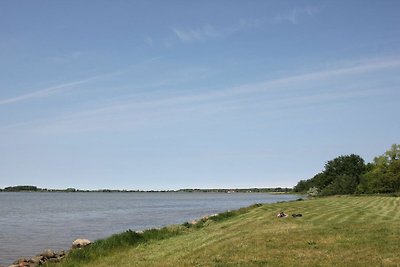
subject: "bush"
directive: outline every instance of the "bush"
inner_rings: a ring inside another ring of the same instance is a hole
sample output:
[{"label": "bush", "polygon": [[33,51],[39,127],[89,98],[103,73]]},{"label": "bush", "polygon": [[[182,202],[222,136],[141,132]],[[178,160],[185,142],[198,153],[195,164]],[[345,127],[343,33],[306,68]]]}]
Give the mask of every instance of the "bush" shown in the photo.
[{"label": "bush", "polygon": [[319,195],[319,189],[316,187],[311,187],[307,192],[308,195],[312,197],[315,197]]}]

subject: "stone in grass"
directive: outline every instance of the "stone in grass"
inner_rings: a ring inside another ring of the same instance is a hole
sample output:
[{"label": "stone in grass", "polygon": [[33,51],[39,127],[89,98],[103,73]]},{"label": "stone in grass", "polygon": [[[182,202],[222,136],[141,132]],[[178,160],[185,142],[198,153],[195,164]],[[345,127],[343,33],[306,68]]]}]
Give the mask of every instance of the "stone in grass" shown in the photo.
[{"label": "stone in grass", "polygon": [[72,244],[72,248],[80,248],[85,247],[91,244],[91,241],[87,239],[76,239]]}]

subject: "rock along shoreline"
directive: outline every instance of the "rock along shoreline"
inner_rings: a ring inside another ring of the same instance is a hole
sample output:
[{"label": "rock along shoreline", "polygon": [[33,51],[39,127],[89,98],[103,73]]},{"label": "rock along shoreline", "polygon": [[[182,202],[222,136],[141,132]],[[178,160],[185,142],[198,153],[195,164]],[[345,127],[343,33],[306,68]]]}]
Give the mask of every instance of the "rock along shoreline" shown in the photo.
[{"label": "rock along shoreline", "polygon": [[67,255],[70,250],[77,249],[79,249],[87,246],[91,244],[91,241],[87,239],[76,239],[76,240],[72,242],[72,248],[68,251],[64,251],[56,252],[50,249],[47,249],[43,251],[39,254],[29,259],[23,258],[21,258],[13,262],[9,267],[35,267],[43,265],[46,263],[51,262],[58,262],[62,260]]},{"label": "rock along shoreline", "polygon": [[[76,239],[72,244],[71,249],[67,251],[63,250],[59,252],[56,252],[50,249],[46,249],[39,254],[28,259],[26,258],[21,258],[15,261],[7,267],[36,267],[41,266],[49,262],[58,262],[65,258],[66,256],[71,250],[84,248],[92,244],[91,240],[85,239]],[[204,216],[197,220],[193,220],[189,222],[186,222],[186,224],[191,225],[195,225],[201,222],[205,222],[211,218],[218,216],[220,214],[216,213],[215,214],[209,215]],[[135,231],[138,233],[143,233],[143,231]],[[0,265],[0,267],[6,267],[1,265]],[[230,210],[226,211],[230,213]]]}]

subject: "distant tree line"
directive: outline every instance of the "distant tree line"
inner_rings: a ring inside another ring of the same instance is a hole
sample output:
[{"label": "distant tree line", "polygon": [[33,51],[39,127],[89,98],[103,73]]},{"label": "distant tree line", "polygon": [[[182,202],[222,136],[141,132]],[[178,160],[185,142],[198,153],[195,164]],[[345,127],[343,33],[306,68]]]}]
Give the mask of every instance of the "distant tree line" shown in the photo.
[{"label": "distant tree line", "polygon": [[25,191],[32,192],[104,192],[113,193],[120,192],[124,193],[135,192],[163,192],[161,193],[168,192],[218,192],[222,193],[245,192],[266,192],[287,193],[294,191],[292,188],[284,188],[280,187],[274,188],[259,188],[237,189],[190,189],[168,190],[123,190],[109,189],[87,190],[82,190],[73,188],[61,189],[55,189],[39,188],[35,186],[23,185],[13,186],[7,187],[3,189],[0,189],[0,191],[11,192],[27,192]]},{"label": "distant tree line", "polygon": [[8,192],[12,192],[29,191],[41,191],[41,189],[36,187],[37,186],[21,185],[19,186],[14,186],[6,187],[2,190]]},{"label": "distant tree line", "polygon": [[393,144],[390,149],[380,156],[374,158],[373,162],[365,164],[364,159],[359,156],[354,154],[348,155],[343,155],[327,162],[323,171],[311,178],[306,180],[302,180],[294,187],[294,191],[303,193],[308,192],[311,196],[320,195],[353,194],[400,193],[400,145]]},{"label": "distant tree line", "polygon": [[61,189],[55,189],[39,188],[35,186],[23,185],[20,185],[16,186],[12,186],[6,187],[3,189],[0,188],[0,193],[1,191],[8,192],[103,192],[110,193],[123,192],[121,193],[128,192],[177,192],[174,190],[159,190],[161,191],[153,190],[146,191],[144,190],[126,190],[108,189],[86,190],[77,189],[73,188]]},{"label": "distant tree line", "polygon": [[275,188],[246,188],[226,189],[179,189],[178,192],[210,192],[227,193],[231,193],[235,192],[246,193],[254,192],[259,193],[263,192],[266,193],[288,193],[293,191],[293,189],[291,188],[287,188],[277,187]]}]

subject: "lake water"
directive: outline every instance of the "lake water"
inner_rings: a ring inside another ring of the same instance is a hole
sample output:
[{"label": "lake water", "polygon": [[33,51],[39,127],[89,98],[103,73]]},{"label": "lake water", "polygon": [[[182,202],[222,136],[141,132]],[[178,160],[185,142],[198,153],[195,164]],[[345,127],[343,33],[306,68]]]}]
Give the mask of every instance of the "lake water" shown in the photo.
[{"label": "lake water", "polygon": [[186,193],[182,192],[176,193],[34,193],[25,192],[21,193],[0,192],[0,265],[6,265],[21,257],[30,257],[48,248],[55,250],[67,250],[75,238],[86,238],[94,240],[110,236],[111,234],[121,232],[129,229],[140,230],[185,222],[207,215],[248,206],[255,203],[270,203],[297,199],[299,196],[261,193]]}]

